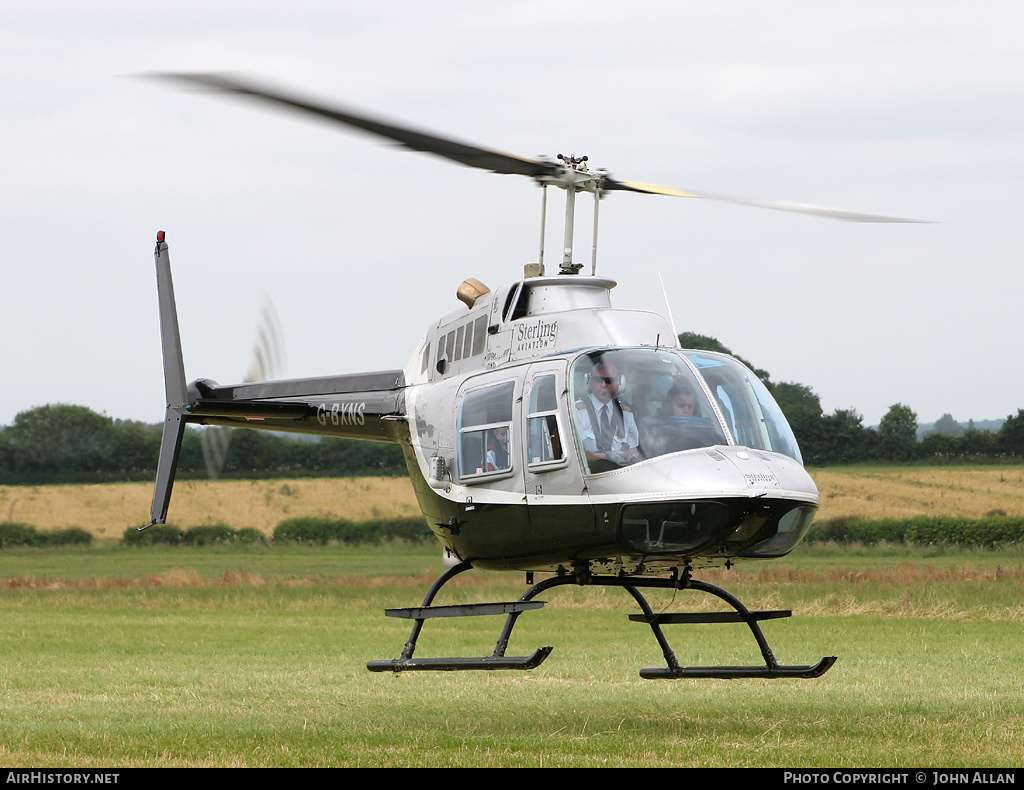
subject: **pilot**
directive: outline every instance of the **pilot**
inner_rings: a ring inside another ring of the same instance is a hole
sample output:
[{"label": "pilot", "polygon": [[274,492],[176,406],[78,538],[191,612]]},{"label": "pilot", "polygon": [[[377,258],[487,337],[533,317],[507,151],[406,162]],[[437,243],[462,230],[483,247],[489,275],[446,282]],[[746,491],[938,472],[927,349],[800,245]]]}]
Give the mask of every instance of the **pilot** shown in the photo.
[{"label": "pilot", "polygon": [[509,460],[508,431],[507,427],[497,427],[493,431],[494,442],[488,444],[486,455],[487,471],[502,471],[510,468]]},{"label": "pilot", "polygon": [[585,454],[593,472],[605,471],[639,460],[639,434],[634,416],[628,406],[619,400],[621,377],[612,362],[600,362],[587,375],[589,393],[576,402],[577,418]]}]

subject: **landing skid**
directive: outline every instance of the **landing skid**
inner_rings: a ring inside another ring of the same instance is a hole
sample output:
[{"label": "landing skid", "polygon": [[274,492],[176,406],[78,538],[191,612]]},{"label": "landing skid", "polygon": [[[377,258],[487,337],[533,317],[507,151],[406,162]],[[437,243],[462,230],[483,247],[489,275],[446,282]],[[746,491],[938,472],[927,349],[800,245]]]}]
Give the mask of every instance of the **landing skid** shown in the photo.
[{"label": "landing skid", "polygon": [[391,660],[372,660],[367,663],[367,669],[377,672],[390,671],[396,672],[420,670],[436,671],[517,669],[526,670],[537,668],[550,654],[553,648],[549,646],[540,648],[530,656],[512,657],[505,656],[508,640],[507,635],[499,641],[493,654],[487,657],[465,657],[413,659],[417,641],[425,620],[440,617],[458,617],[503,614],[507,614],[506,633],[511,634],[511,625],[522,612],[543,607],[545,602],[529,600],[525,595],[519,602],[472,604],[449,606],[430,606],[440,588],[455,576],[472,568],[471,563],[461,563],[450,568],[437,579],[429,589],[420,607],[384,610],[387,616],[414,620],[413,630],[400,658]]},{"label": "landing skid", "polygon": [[[734,596],[718,586],[689,578],[688,574],[666,578],[596,576],[586,571],[572,575],[560,575],[546,579],[532,586],[518,601],[450,606],[432,606],[432,601],[443,585],[459,574],[472,568],[471,563],[461,563],[446,571],[433,583],[420,607],[385,610],[385,615],[415,620],[411,634],[399,659],[369,661],[366,668],[375,672],[426,670],[439,671],[513,669],[527,670],[536,668],[551,654],[552,646],[542,647],[529,656],[507,657],[505,653],[515,623],[523,612],[543,607],[544,602],[532,599],[543,591],[566,584],[620,587],[629,593],[640,607],[642,614],[629,616],[631,621],[648,623],[662,650],[667,666],[640,669],[640,677],[650,679],[704,678],[734,679],[739,678],[818,678],[829,670],[837,657],[826,657],[812,665],[780,665],[775,658],[759,625],[758,621],[791,616],[789,610],[750,611]],[[679,663],[662,630],[662,625],[678,623],[718,623],[722,622],[745,622],[754,636],[765,662],[763,666],[722,666],[688,667]],[[461,617],[506,614],[506,620],[493,654],[486,657],[412,658],[425,620],[440,617]],[[734,611],[656,614],[638,588],[687,589],[702,591],[718,597],[732,606]]]}]

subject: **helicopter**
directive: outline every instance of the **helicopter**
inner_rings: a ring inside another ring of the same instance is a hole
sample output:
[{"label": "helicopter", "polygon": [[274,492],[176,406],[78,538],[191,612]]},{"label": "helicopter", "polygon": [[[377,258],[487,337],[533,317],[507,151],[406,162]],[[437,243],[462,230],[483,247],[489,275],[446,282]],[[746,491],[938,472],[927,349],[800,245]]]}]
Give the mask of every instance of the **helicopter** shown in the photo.
[{"label": "helicopter", "polygon": [[[403,369],[222,385],[206,377],[186,383],[166,236],[159,230],[155,252],[166,408],[149,525],[165,523],[185,424],[250,428],[395,443],[401,447],[422,516],[441,544],[445,567],[418,606],[385,610],[385,615],[412,621],[412,632],[398,658],[368,661],[367,670],[378,672],[535,669],[550,656],[552,645],[522,657],[505,655],[517,618],[546,604],[536,596],[563,585],[618,587],[629,594],[641,611],[629,619],[649,625],[666,665],[640,669],[642,678],[819,678],[835,664],[835,655],[804,666],[779,664],[758,623],[792,615],[790,610],[752,611],[725,589],[692,576],[698,569],[784,557],[804,538],[818,507],[818,489],[804,468],[794,433],[765,385],[745,365],[725,354],[681,348],[672,321],[655,312],[614,308],[609,297],[616,281],[596,274],[596,233],[599,201],[613,191],[717,200],[860,222],[909,222],[913,220],[789,203],[773,203],[620,180],[604,170],[591,170],[587,156],[559,155],[555,160],[513,156],[389,122],[232,75],[191,73],[154,76],[218,93],[236,95],[328,120],[475,168],[530,178],[543,188],[540,262],[525,265],[523,278],[493,289],[470,277],[455,289],[460,305],[428,326]],[[748,666],[686,666],[677,659],[662,626],[681,623],[746,623],[765,663]],[[416,657],[418,638],[428,619],[502,614],[505,619],[492,656]],[[435,606],[438,592],[455,576],[473,569],[523,573],[529,588],[515,601]],[[556,274],[545,271],[543,226],[547,213],[547,186],[562,189],[566,195],[563,254]],[[655,612],[642,589],[704,591],[729,605],[726,611]],[[575,198],[582,191],[594,195],[594,254],[589,275],[573,257]]]}]

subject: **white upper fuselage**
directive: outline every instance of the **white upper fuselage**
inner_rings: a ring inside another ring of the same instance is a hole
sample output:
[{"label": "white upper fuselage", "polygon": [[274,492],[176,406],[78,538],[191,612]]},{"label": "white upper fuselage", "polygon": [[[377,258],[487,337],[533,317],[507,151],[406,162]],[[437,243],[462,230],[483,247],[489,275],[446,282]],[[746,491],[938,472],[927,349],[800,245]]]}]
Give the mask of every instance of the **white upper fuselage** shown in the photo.
[{"label": "white upper fuselage", "polygon": [[[602,510],[641,503],[747,498],[796,502],[812,511],[818,500],[816,487],[802,466],[795,443],[774,442],[763,425],[772,423],[763,397],[747,396],[757,414],[746,428],[739,416],[745,408],[740,391],[753,392],[747,379],[728,393],[738,369],[754,377],[731,358],[703,353],[694,363],[685,356],[669,322],[655,313],[611,308],[609,291],[616,283],[601,277],[562,275],[526,279],[477,298],[472,306],[448,313],[426,332],[405,372],[409,439],[424,478],[437,496],[473,509],[483,505],[578,505],[585,502],[600,520]],[[634,417],[647,438],[663,432],[666,384],[659,384],[657,362],[675,377],[663,376],[666,382],[685,374],[702,389],[703,421],[716,427],[718,437],[696,445],[665,446],[613,469],[588,461],[581,430],[586,371],[599,354],[622,361]],[[474,397],[492,390],[509,401],[505,410],[479,419],[465,415]],[[494,430],[507,431],[509,459],[496,466],[483,456],[496,447]],[[539,425],[546,426],[545,441],[561,446],[554,457],[541,456],[535,437]],[[535,394],[542,383],[554,394],[554,405],[538,406]],[[703,365],[711,376],[729,373],[734,378],[718,383],[698,372]],[[656,399],[641,404],[642,393]]]}]

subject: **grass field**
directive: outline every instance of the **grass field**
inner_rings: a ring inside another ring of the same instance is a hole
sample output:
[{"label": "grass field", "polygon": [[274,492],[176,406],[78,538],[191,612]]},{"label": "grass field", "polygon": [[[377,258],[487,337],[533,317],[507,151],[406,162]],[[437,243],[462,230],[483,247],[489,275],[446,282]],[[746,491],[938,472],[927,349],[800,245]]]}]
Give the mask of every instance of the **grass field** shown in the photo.
[{"label": "grass field", "polygon": [[[409,479],[396,478],[309,479],[253,481],[184,481],[176,484],[170,515],[171,522],[183,527],[222,522],[234,528],[254,527],[269,535],[282,519],[304,516],[333,516],[359,521],[382,517],[404,517],[419,514]],[[880,517],[944,514],[976,518],[998,509],[1009,515],[1024,515],[1024,466],[992,467],[895,467],[881,466],[810,470],[818,486],[821,500],[818,519],[842,516]],[[143,483],[17,487],[0,485],[0,521],[20,521],[43,529],[84,528],[101,538],[119,538],[126,528],[148,522],[153,485]]]},{"label": "grass field", "polygon": [[[811,664],[823,655],[839,655],[837,666],[818,680],[641,680],[637,670],[663,662],[647,627],[626,621],[634,606],[622,592],[588,588],[551,591],[545,609],[522,617],[507,654],[520,656],[549,643],[556,650],[544,665],[530,672],[370,674],[365,660],[396,657],[408,636],[408,622],[382,616],[385,607],[417,605],[440,565],[434,548],[248,547],[131,549],[109,545],[86,549],[5,551],[0,558],[0,764],[10,767],[251,766],[520,766],[1010,767],[1021,765],[1024,728],[1023,611],[1024,551],[944,553],[891,548],[873,552],[810,547],[795,558],[701,575],[727,587],[754,608],[793,608],[795,617],[764,624],[779,661]],[[680,660],[688,664],[756,663],[761,660],[744,626],[672,626],[667,631]],[[478,617],[427,623],[416,655],[490,655],[501,620]],[[525,589],[519,575],[472,573],[455,580],[439,603],[513,599]],[[656,608],[677,611],[704,607],[705,601],[691,592],[652,598]]]},{"label": "grass field", "polygon": [[[699,574],[737,594],[751,608],[793,608],[794,617],[763,624],[776,656],[782,663],[811,664],[826,654],[840,657],[833,670],[817,680],[642,680],[638,669],[664,663],[649,629],[626,618],[636,607],[624,592],[601,588],[564,588],[546,593],[547,607],[522,616],[507,654],[524,655],[545,644],[556,648],[545,664],[531,672],[369,673],[366,660],[397,657],[409,634],[409,622],[385,617],[382,609],[416,605],[441,568],[438,547],[243,546],[127,548],[102,539],[90,548],[0,550],[0,765],[8,767],[257,766],[608,767],[881,767],[1004,768],[1024,766],[1024,547],[969,552],[934,548],[803,546],[783,560]],[[897,507],[933,514],[936,500],[946,500],[946,511],[975,517],[993,509],[1021,513],[1020,471],[1008,470],[869,469],[814,472],[822,492],[822,515],[891,515]],[[321,504],[297,481],[181,485],[173,505],[202,513],[203,501],[258,499],[267,523],[317,507],[377,507],[376,517],[413,502],[396,489],[374,502],[373,481],[327,481],[336,503]],[[686,665],[760,663],[756,647],[743,625],[667,626],[677,657]],[[426,623],[418,656],[490,655],[502,620],[476,617]],[[95,495],[72,522],[112,539],[140,519],[126,515],[139,504],[148,513],[149,487],[80,487]],[[454,579],[437,603],[515,599],[525,590],[521,575],[472,573]],[[0,514],[40,526],[69,526],[29,515],[71,509],[76,492],[61,486],[62,505],[47,510],[48,488],[0,489]],[[683,592],[651,596],[656,610],[686,611],[713,606],[713,599]],[[110,507],[123,524],[104,517],[104,497],[137,504]]]}]

